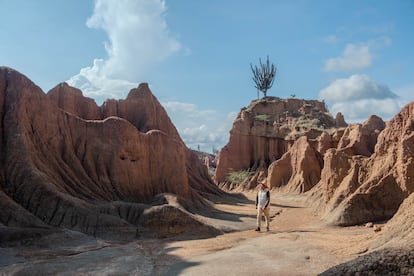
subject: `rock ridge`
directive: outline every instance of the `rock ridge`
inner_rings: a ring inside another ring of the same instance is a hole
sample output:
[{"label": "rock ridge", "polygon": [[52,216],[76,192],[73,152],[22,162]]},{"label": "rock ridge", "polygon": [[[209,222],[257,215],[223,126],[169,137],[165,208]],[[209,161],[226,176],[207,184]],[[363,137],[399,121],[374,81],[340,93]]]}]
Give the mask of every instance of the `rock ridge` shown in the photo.
[{"label": "rock ridge", "polygon": [[[100,109],[92,99],[83,97],[81,91],[66,84],[60,84],[46,94],[26,77],[13,69],[0,66],[0,153],[0,183],[2,203],[1,223],[6,226],[25,227],[29,226],[44,227],[63,227],[97,236],[136,237],[138,227],[145,223],[138,219],[127,219],[131,216],[103,212],[102,206],[116,202],[123,202],[128,213],[142,216],[144,210],[151,208],[154,197],[161,194],[170,194],[176,198],[174,208],[183,209],[193,209],[206,204],[205,196],[222,193],[209,178],[207,168],[193,156],[190,150],[186,148],[163,108],[149,90],[140,97],[135,97],[125,100],[110,100]],[[138,93],[143,86],[129,93]],[[170,206],[167,200],[163,205]],[[192,216],[187,212],[184,216]]]}]

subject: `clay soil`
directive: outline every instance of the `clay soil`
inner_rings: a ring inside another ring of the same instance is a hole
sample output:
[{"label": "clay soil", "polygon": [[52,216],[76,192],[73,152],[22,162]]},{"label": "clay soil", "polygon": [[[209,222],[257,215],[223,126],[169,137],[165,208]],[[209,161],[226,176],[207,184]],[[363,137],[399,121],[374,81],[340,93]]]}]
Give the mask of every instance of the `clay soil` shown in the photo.
[{"label": "clay soil", "polygon": [[325,225],[313,211],[308,207],[309,203],[302,196],[288,196],[272,194],[270,231],[254,232],[256,222],[254,200],[255,193],[244,193],[242,197],[234,197],[214,200],[214,211],[204,216],[198,216],[199,219],[224,231],[223,235],[210,238],[202,238],[189,236],[172,239],[148,239],[122,243],[97,240],[75,232],[64,231],[63,233],[47,236],[23,246],[5,247],[0,248],[0,275],[240,275],[316,275],[333,266],[355,258],[369,251],[370,245],[381,233],[365,226],[335,227]]}]

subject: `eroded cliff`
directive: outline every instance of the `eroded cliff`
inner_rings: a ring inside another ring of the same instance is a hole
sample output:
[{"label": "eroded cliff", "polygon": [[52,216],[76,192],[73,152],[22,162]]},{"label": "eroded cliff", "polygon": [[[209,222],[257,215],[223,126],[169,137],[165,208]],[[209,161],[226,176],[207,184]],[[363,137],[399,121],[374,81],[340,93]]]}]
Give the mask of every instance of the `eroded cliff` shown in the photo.
[{"label": "eroded cliff", "polygon": [[[0,67],[0,180],[2,209],[0,218],[2,225],[21,227],[33,226],[40,227],[62,227],[100,236],[111,235],[136,235],[138,229],[145,230],[146,221],[151,218],[148,214],[158,205],[169,205],[181,209],[187,217],[186,208],[196,208],[204,203],[203,196],[221,193],[208,176],[207,170],[185,146],[163,108],[152,94],[147,85],[143,84],[131,91],[125,100],[110,100],[99,108],[92,99],[85,98],[80,91],[62,83],[46,94],[26,77],[11,68]],[[172,194],[175,200],[155,200],[153,197]],[[163,211],[164,223],[172,219],[179,225],[177,219]],[[173,234],[178,231],[171,229]]]}]

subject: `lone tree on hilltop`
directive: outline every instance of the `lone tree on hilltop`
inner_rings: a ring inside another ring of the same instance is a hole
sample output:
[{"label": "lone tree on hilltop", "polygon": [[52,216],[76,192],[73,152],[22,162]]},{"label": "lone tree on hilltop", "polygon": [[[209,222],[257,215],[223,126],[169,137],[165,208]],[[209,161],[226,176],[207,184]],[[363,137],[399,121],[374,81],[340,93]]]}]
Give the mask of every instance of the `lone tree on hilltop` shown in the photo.
[{"label": "lone tree on hilltop", "polygon": [[253,74],[252,78],[256,85],[254,86],[258,89],[256,90],[263,92],[265,98],[267,95],[267,90],[268,90],[272,87],[274,79],[276,75],[276,68],[274,64],[270,64],[269,58],[267,55],[267,60],[265,64],[262,63],[260,58],[259,61],[260,67],[259,67],[255,65],[253,69],[253,64],[250,64],[251,69]]}]

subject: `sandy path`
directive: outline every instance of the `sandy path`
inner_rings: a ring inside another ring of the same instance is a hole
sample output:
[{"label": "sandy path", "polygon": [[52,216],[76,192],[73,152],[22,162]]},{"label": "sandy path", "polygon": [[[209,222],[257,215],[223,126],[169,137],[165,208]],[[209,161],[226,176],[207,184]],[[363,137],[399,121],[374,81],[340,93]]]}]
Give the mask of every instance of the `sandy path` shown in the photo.
[{"label": "sandy path", "polygon": [[299,196],[279,196],[272,193],[271,214],[272,219],[270,232],[255,232],[255,214],[254,201],[255,193],[246,193],[247,199],[229,199],[224,203],[215,203],[216,211],[198,218],[228,233],[212,238],[205,239],[167,240],[139,240],[122,244],[105,242],[76,232],[66,231],[66,237],[59,234],[48,236],[44,240],[38,241],[39,246],[7,248],[0,248],[0,275],[239,275],[315,275],[335,265],[354,258],[368,250],[370,242],[382,233],[375,233],[373,229],[360,226],[344,228],[325,226]]},{"label": "sandy path", "polygon": [[[240,231],[226,234],[210,239],[169,242],[166,246],[169,256],[176,256],[180,261],[172,264],[164,273],[170,275],[308,275],[315,275],[335,265],[354,258],[368,250],[369,241],[377,235],[372,228],[360,227],[341,228],[337,227],[328,227],[321,223],[300,197],[285,197],[272,195],[271,217],[272,215],[271,231],[258,233],[253,230],[255,226],[255,210],[252,202],[243,204],[232,205],[218,204],[216,208],[230,213],[235,211],[239,214],[250,214],[250,217],[246,217],[240,222],[230,222],[215,220],[215,226],[219,227],[223,226],[236,228],[238,223]],[[254,199],[254,194],[246,194],[249,199]]]}]

